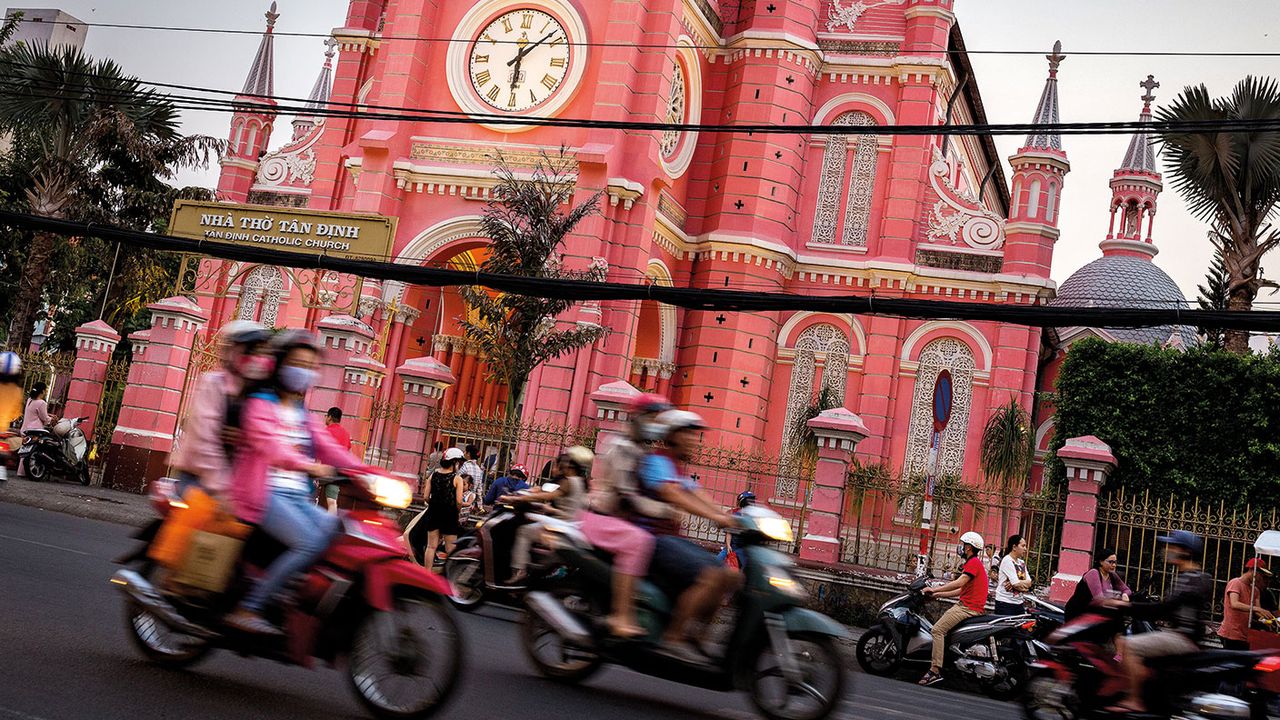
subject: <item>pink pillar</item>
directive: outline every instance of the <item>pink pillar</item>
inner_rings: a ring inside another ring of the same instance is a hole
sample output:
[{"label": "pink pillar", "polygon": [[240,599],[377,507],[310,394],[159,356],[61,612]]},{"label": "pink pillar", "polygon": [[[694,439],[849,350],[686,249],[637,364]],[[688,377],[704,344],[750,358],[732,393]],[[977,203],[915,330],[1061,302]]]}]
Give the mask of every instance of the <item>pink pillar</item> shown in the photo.
[{"label": "pink pillar", "polygon": [[90,440],[95,436],[94,428],[105,385],[107,369],[112,355],[120,339],[120,335],[105,322],[98,320],[82,325],[76,329],[76,359],[63,413],[64,417],[83,417],[82,430]]},{"label": "pink pillar", "polygon": [[106,487],[141,492],[149,482],[162,476],[167,468],[167,458],[173,447],[193,343],[207,319],[205,311],[185,297],[175,296],[148,306],[153,316],[150,329],[131,335],[130,340],[134,342],[134,354],[117,424],[111,440],[112,447],[103,483]]},{"label": "pink pillar", "polygon": [[599,431],[595,446],[597,453],[603,452],[615,438],[626,435],[628,431],[628,409],[633,399],[642,393],[626,381],[615,381],[600,386],[588,397],[596,407],[595,420]]},{"label": "pink pillar", "polygon": [[439,407],[446,389],[454,383],[455,379],[448,367],[431,357],[422,357],[407,361],[395,370],[403,387],[404,400],[395,447],[392,470],[396,475],[409,481],[416,494],[420,494],[418,483],[428,446],[429,435],[432,429],[432,418]]},{"label": "pink pillar", "polygon": [[353,442],[352,452],[362,457],[369,444],[371,426],[370,412],[385,372],[385,367],[367,356],[375,335],[367,324],[349,315],[333,315],[319,322],[317,327],[325,352],[321,359],[320,378],[308,398],[307,405],[310,410],[322,413],[335,406],[343,410],[345,427],[351,434]]},{"label": "pink pillar", "polygon": [[1097,498],[1109,475],[1116,466],[1117,462],[1108,445],[1094,436],[1085,436],[1067,440],[1057,454],[1065,464],[1069,490],[1063,526],[1058,570],[1050,584],[1050,601],[1061,604],[1069,599],[1081,577],[1089,568],[1094,541],[1097,510]]},{"label": "pink pillar", "polygon": [[818,457],[807,518],[804,518],[804,534],[801,540],[800,559],[831,564],[839,561],[841,545],[841,525],[845,503],[844,496],[850,460],[855,446],[869,434],[867,427],[857,415],[844,408],[835,408],[823,412],[808,422],[817,439]]}]

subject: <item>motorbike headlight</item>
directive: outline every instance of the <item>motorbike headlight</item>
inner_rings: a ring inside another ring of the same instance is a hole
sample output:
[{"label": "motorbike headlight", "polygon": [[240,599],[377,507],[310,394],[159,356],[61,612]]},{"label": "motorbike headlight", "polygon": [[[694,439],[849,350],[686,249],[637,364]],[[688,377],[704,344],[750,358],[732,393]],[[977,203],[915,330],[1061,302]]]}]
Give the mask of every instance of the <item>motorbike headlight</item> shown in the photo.
[{"label": "motorbike headlight", "polygon": [[379,475],[370,475],[366,477],[370,492],[377,503],[386,507],[397,509],[405,509],[412,503],[412,493],[407,483],[391,478]]},{"label": "motorbike headlight", "polygon": [[794,534],[790,524],[785,518],[774,516],[776,517],[762,517],[755,520],[758,530],[767,537],[774,540],[784,542],[790,542],[794,540]]},{"label": "motorbike headlight", "polygon": [[807,593],[804,587],[785,570],[775,566],[765,566],[764,574],[770,586],[783,592],[793,597],[802,599],[807,597]]}]

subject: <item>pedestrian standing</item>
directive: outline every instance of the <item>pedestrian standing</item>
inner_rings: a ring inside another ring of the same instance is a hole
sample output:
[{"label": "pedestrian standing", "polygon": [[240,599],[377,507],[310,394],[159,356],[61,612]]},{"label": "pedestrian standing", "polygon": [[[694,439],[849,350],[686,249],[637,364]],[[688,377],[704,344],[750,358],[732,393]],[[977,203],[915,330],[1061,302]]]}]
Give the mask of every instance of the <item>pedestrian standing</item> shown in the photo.
[{"label": "pedestrian standing", "polygon": [[1271,574],[1264,560],[1254,557],[1246,563],[1244,573],[1228,582],[1225,593],[1223,620],[1217,632],[1223,647],[1229,650],[1249,650],[1248,633],[1251,612],[1266,620],[1275,618],[1272,613],[1261,607],[1261,594],[1266,588]]},{"label": "pedestrian standing", "polygon": [[998,567],[995,594],[995,614],[1005,616],[1025,614],[1025,593],[1031,589],[1032,584],[1025,561],[1028,551],[1028,544],[1021,535],[1015,534],[1009,538]]},{"label": "pedestrian standing", "polygon": [[465,448],[465,459],[458,473],[467,485],[464,492],[469,494],[463,503],[463,510],[469,510],[477,513],[481,512],[479,506],[485,494],[484,481],[484,472],[479,462],[480,454],[479,448],[474,444],[468,444]]},{"label": "pedestrian standing", "polygon": [[[335,406],[328,409],[325,420],[325,429],[338,445],[349,452],[352,446],[352,440],[348,431],[340,425],[343,415],[341,408]],[[332,514],[337,514],[338,500],[340,493],[339,485],[335,483],[329,483],[324,486],[324,494],[328,511]]]}]

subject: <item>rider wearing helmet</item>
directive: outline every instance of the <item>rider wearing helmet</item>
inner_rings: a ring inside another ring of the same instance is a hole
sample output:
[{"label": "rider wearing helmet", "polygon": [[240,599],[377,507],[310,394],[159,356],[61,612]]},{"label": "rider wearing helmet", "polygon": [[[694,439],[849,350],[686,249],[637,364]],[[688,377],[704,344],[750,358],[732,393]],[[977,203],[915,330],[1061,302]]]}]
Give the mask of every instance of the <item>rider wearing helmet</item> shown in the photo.
[{"label": "rider wearing helmet", "polygon": [[[732,550],[733,556],[732,567],[741,568],[742,558],[738,552],[737,537],[731,533],[726,532],[725,541],[718,558],[723,563],[729,562],[729,554]],[[741,492],[737,497],[735,508],[731,513],[735,517],[739,515],[744,508],[755,505],[757,500],[756,496],[751,490]]]},{"label": "rider wearing helmet", "polygon": [[[665,519],[640,517],[635,520],[657,537],[649,575],[672,596],[679,595],[671,620],[662,638],[662,647],[667,654],[687,662],[697,662],[705,660],[690,644],[689,624],[694,620],[708,623],[726,595],[741,582],[740,574],[720,564],[715,555],[680,535],[680,520],[675,516]],[[706,427],[702,418],[695,413],[668,409],[655,420],[664,427],[664,449],[645,456],[637,471],[642,490],[650,498],[661,501],[680,511],[708,519],[723,527],[735,525],[734,518],[721,510],[680,467],[691,460],[698,447],[700,431]]]},{"label": "rider wearing helmet", "polygon": [[[554,487],[550,484],[537,491],[516,495],[505,495],[499,498],[500,502],[511,504],[539,502],[550,502],[556,514],[574,520],[586,499],[586,481],[594,456],[590,450],[582,446],[573,446],[561,453],[557,459],[559,475]],[[506,584],[515,585],[524,582],[533,543],[542,532],[542,524],[536,521],[518,528],[512,551],[512,575]]]},{"label": "rider wearing helmet", "polygon": [[179,495],[198,484],[207,492],[216,494],[225,490],[228,484],[228,456],[223,440],[223,431],[230,402],[240,394],[245,383],[264,380],[271,375],[272,365],[268,358],[254,359],[254,349],[264,345],[271,335],[264,326],[255,322],[239,320],[225,324],[217,335],[217,349],[220,368],[209,371],[200,377],[195,388],[190,413],[183,423],[177,445],[170,459],[177,481]]},{"label": "rider wearing helmet", "polygon": [[[11,425],[21,420],[23,413],[22,365],[20,357],[13,351],[0,352],[0,434],[7,434]],[[7,480],[7,462],[2,459],[10,451],[6,441],[0,441],[0,481]]]},{"label": "rider wearing helmet", "polygon": [[960,575],[955,579],[940,587],[924,589],[924,595],[935,598],[958,597],[958,602],[945,612],[932,627],[932,657],[930,670],[919,681],[919,685],[934,685],[942,680],[941,671],[945,660],[946,638],[949,631],[964,620],[982,614],[985,609],[989,589],[986,565],[982,557],[984,541],[978,533],[970,531],[962,534],[957,552],[964,560]]},{"label": "rider wearing helmet", "polygon": [[233,462],[232,498],[237,515],[288,548],[268,566],[256,586],[246,596],[238,609],[224,620],[230,626],[249,633],[274,634],[281,632],[260,615],[263,609],[294,575],[305,570],[326,550],[339,525],[339,518],[316,506],[312,478],[332,478],[334,470],[371,471],[327,433],[319,416],[308,412],[302,401],[318,377],[317,369],[323,348],[311,333],[300,330],[287,330],[274,337],[269,345],[275,357],[275,369],[270,379],[258,385],[245,401],[241,413],[241,443]]},{"label": "rider wearing helmet", "polygon": [[483,506],[492,507],[500,497],[529,488],[527,472],[525,465],[517,463],[511,466],[507,474],[497,479],[488,489],[483,500]]},{"label": "rider wearing helmet", "polygon": [[1122,664],[1128,675],[1130,683],[1129,696],[1107,712],[1122,713],[1145,713],[1142,688],[1150,672],[1145,662],[1152,658],[1187,654],[1198,652],[1198,643],[1203,639],[1213,596],[1213,583],[1211,578],[1201,571],[1198,559],[1203,553],[1203,541],[1197,534],[1183,530],[1175,530],[1156,539],[1165,545],[1165,562],[1178,570],[1171,590],[1162,601],[1147,603],[1126,603],[1122,601],[1108,601],[1109,606],[1127,607],[1133,616],[1165,621],[1166,628],[1157,631],[1135,635],[1127,639],[1121,650]]}]

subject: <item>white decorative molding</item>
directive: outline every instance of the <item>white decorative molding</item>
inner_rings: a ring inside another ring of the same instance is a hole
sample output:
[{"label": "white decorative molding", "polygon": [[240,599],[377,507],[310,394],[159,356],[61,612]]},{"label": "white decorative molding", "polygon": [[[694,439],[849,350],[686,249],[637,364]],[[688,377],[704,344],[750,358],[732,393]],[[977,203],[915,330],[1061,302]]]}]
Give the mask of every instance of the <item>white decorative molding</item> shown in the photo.
[{"label": "white decorative molding", "polygon": [[904,365],[910,361],[916,345],[925,336],[935,331],[944,330],[953,335],[963,335],[971,340],[973,344],[981,354],[981,364],[976,364],[975,369],[984,373],[991,369],[993,358],[993,350],[988,340],[972,325],[966,322],[958,321],[931,321],[923,324],[910,334],[903,343],[902,348],[901,360]]},{"label": "white decorative molding", "polygon": [[621,203],[625,210],[629,210],[633,207],[634,201],[642,196],[644,192],[644,187],[641,183],[624,178],[608,178],[606,186],[606,192],[611,207],[616,207]]},{"label": "white decorative molding", "polygon": [[317,163],[314,147],[323,133],[323,118],[308,134],[306,141],[295,146],[287,146],[265,156],[260,162],[255,182],[255,189],[275,189],[281,186],[296,183],[308,186],[314,181]]},{"label": "white decorative molding", "polygon": [[[960,477],[963,471],[974,377],[974,359],[968,345],[953,337],[942,337],[930,343],[922,350],[916,377],[903,469],[904,475],[919,476],[930,472],[935,478]],[[943,369],[950,371],[952,378],[952,409],[949,422],[942,434],[934,457],[931,439],[933,431],[933,399],[935,382]]]},{"label": "white decorative molding", "polygon": [[979,250],[995,250],[1003,247],[1005,236],[1005,220],[985,207],[979,198],[967,191],[961,191],[952,186],[950,178],[953,172],[953,165],[936,146],[933,150],[934,159],[930,167],[930,179],[933,188],[940,198],[933,208],[929,223],[928,238],[929,242],[945,242],[953,245],[962,240],[967,246]]},{"label": "white decorative molding", "polygon": [[854,32],[856,24],[865,12],[878,7],[902,5],[906,0],[853,0],[846,6],[842,0],[831,0],[826,28],[833,33],[838,28],[843,26],[848,32]]},{"label": "white decorative molding", "polygon": [[403,264],[420,264],[431,259],[443,248],[457,241],[469,239],[483,239],[487,242],[481,225],[482,215],[467,215],[452,218],[442,221],[424,230],[406,245],[397,256],[395,262]]},{"label": "white decorative molding", "polygon": [[[784,419],[781,455],[784,463],[791,464],[796,450],[802,442],[797,426],[798,419],[821,390],[829,390],[838,407],[844,404],[847,382],[850,347],[848,336],[839,328],[828,323],[818,323],[805,329],[796,340],[794,347],[795,352]],[[778,476],[777,493],[782,498],[795,498],[798,493],[795,473],[787,472]],[[823,361],[821,387],[815,386],[819,358]]]},{"label": "white decorative molding", "polygon": [[[673,84],[666,122],[696,124],[701,122],[704,86],[699,59],[692,46],[692,39],[683,35],[678,39],[673,66]],[[659,158],[665,173],[672,178],[678,178],[687,171],[697,146],[698,131],[667,131],[659,136],[660,142]],[[678,116],[673,117],[677,90],[682,94],[682,101]]]},{"label": "white decorative molding", "polygon": [[[827,135],[819,184],[817,205],[811,239],[816,244],[836,244],[837,226],[841,228],[839,245],[863,249],[867,244],[870,216],[878,158],[878,141],[875,135],[861,134],[855,136],[853,156],[849,156],[849,136],[841,134]],[[875,126],[875,118],[860,109],[840,114],[832,124],[838,126]],[[845,212],[843,223],[839,224],[838,213],[844,195]],[[852,168],[845,172],[851,160]]]}]

